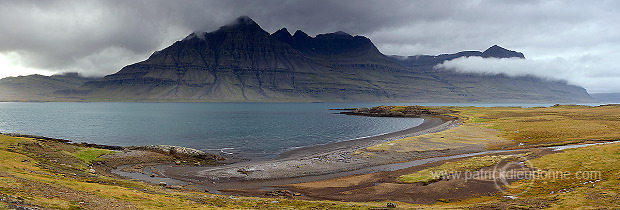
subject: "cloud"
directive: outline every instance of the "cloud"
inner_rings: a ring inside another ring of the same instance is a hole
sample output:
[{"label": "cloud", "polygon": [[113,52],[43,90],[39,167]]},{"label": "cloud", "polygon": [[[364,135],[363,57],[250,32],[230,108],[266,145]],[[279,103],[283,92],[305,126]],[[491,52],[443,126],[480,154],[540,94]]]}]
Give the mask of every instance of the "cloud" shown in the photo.
[{"label": "cloud", "polygon": [[[288,0],[241,0],[231,1],[209,0],[200,1],[188,0],[173,1],[163,0],[135,1],[115,0],[72,1],[68,0],[23,1],[0,1],[0,26],[4,29],[0,36],[0,55],[17,54],[22,67],[47,72],[77,71],[92,75],[102,75],[114,73],[124,66],[145,59],[154,51],[162,49],[183,38],[194,31],[212,31],[242,15],[248,15],[270,33],[286,26],[291,32],[300,29],[311,35],[338,31],[367,36],[376,44],[380,51],[386,54],[408,55],[452,53],[465,50],[482,50],[495,44],[524,53],[529,58],[552,60],[557,57],[565,58],[569,63],[585,54],[603,54],[607,52],[620,52],[617,39],[620,35],[619,13],[612,8],[620,8],[620,1],[573,1],[569,2],[557,0],[541,1],[505,1],[483,0],[464,1],[442,0],[431,1],[419,0],[318,0],[310,1]],[[15,67],[10,74],[19,74],[25,72]],[[611,57],[602,57],[608,60],[616,60]],[[1,75],[9,74],[4,69]]]},{"label": "cloud", "polygon": [[583,56],[571,58],[564,58],[560,57],[539,59],[497,58],[467,57],[463,57],[447,61],[437,65],[433,68],[438,69],[454,70],[458,72],[488,74],[502,74],[510,76],[525,76],[530,75],[553,80],[564,80],[572,84],[584,87],[588,87],[588,91],[592,93],[607,92],[620,89],[620,85],[616,82],[601,82],[604,81],[612,81],[612,79],[620,79],[620,71],[617,71],[617,64],[603,57],[590,55],[583,55]]},{"label": "cloud", "polygon": [[[95,71],[89,66],[81,66],[82,63],[94,62],[96,60],[88,60],[102,51],[109,48],[122,48],[134,54],[148,54],[161,43],[161,34],[158,28],[149,24],[139,17],[140,13],[121,7],[96,1],[79,2],[71,1],[48,1],[42,2],[15,1],[13,2],[3,2],[0,8],[0,27],[7,29],[0,34],[0,52],[13,52],[19,54],[19,58],[23,64],[32,68],[45,69],[52,71],[66,71],[77,70],[102,75],[113,71],[105,70],[106,66],[97,67]],[[118,61],[127,61],[121,58],[127,54],[117,54]],[[117,62],[116,69],[127,64]]]}]

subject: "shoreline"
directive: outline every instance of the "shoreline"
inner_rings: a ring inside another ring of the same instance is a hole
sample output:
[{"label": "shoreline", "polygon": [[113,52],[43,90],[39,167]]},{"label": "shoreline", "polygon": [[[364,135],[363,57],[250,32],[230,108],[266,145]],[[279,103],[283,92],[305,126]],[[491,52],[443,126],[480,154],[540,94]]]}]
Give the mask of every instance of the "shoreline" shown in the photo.
[{"label": "shoreline", "polygon": [[[380,157],[367,159],[354,154],[355,152],[374,145],[390,141],[442,131],[456,127],[462,123],[456,118],[438,114],[424,114],[412,116],[367,116],[371,117],[411,117],[422,118],[423,122],[417,126],[394,132],[368,137],[344,141],[298,148],[281,153],[275,159],[250,161],[236,157],[228,157],[224,161],[215,156],[211,156],[207,162],[191,155],[179,155],[181,151],[193,151],[193,149],[164,145],[151,145],[159,148],[139,148],[144,146],[121,147],[78,143],[84,146],[107,148],[123,152],[104,158],[109,160],[95,168],[104,170],[107,174],[128,179],[141,180],[155,184],[163,184],[158,180],[165,179],[167,183],[183,183],[187,186],[192,186],[214,192],[227,189],[263,188],[271,186],[299,183],[336,178],[351,175],[368,168],[418,159],[478,152],[484,150],[480,148],[452,149],[445,151],[426,151],[415,154],[381,154]],[[40,138],[74,144],[72,141],[35,136]],[[27,135],[19,134],[20,136],[31,137]],[[209,160],[218,160],[213,163]],[[112,157],[116,155],[121,158]],[[132,173],[125,173],[132,170]]]},{"label": "shoreline", "polygon": [[434,131],[434,129],[450,121],[448,120],[435,117],[422,116],[423,121],[420,125],[402,130],[394,132],[368,137],[343,141],[317,145],[298,148],[284,152],[278,155],[278,157],[272,160],[278,160],[290,158],[300,158],[334,151],[335,150],[349,150],[353,148],[360,149],[385,142],[424,134],[439,131]]},{"label": "shoreline", "polygon": [[227,165],[209,166],[189,166],[165,164],[156,165],[147,173],[152,173],[159,177],[169,178],[188,182],[196,185],[200,185],[211,192],[228,189],[234,189],[263,188],[272,186],[315,181],[351,175],[349,172],[371,167],[424,158],[478,152],[485,149],[480,147],[474,147],[459,149],[421,152],[417,154],[387,154],[374,158],[366,158],[354,154],[355,151],[384,142],[446,130],[460,125],[460,120],[431,116],[422,116],[424,122],[418,126],[395,132],[372,137],[301,148],[282,153],[278,158],[270,160],[242,162]]}]

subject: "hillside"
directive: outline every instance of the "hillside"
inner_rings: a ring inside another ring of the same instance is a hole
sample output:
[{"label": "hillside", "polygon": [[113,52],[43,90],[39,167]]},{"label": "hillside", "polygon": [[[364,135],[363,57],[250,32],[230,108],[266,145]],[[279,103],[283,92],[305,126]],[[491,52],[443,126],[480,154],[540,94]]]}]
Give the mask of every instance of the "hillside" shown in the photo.
[{"label": "hillside", "polygon": [[96,78],[83,77],[76,73],[66,73],[52,76],[35,75],[11,77],[0,79],[0,101],[35,101],[58,100],[54,92],[72,90],[78,88],[86,82],[98,79]]},{"label": "hillside", "polygon": [[524,54],[494,46],[483,52],[469,51],[449,55],[412,57],[403,60],[383,55],[367,37],[353,36],[343,32],[324,34],[311,37],[302,31],[296,31],[292,36],[285,27],[272,34],[265,31],[254,21],[245,16],[213,32],[196,32],[160,51],[155,52],[147,60],[126,66],[116,73],[99,80],[86,83],[83,88],[94,90],[88,97],[122,100],[270,101],[354,101],[431,102],[586,102],[592,100],[583,88],[566,84],[561,81],[548,81],[533,77],[511,77],[500,75],[465,74],[431,68],[441,62],[463,56],[495,57],[499,58],[512,57],[524,58]]},{"label": "hillside", "polygon": [[589,94],[597,101],[607,103],[620,103],[620,93],[595,93],[593,94]]},{"label": "hillside", "polygon": [[[444,61],[466,56],[526,59],[522,53],[508,50],[496,45],[484,51],[465,51],[453,54],[411,56],[407,57],[389,56],[383,55],[367,37],[355,36],[342,32],[320,34],[313,37],[299,30],[292,35],[285,27],[270,35],[254,21],[245,15],[213,32],[194,32],[164,49],[155,52],[146,60],[123,67],[120,71],[95,81],[89,81],[78,88],[56,92],[54,96],[61,100],[116,101],[216,101],[239,102],[540,102],[563,103],[592,102],[591,98],[583,88],[560,81],[552,81],[529,76],[511,77],[504,75],[484,75],[433,69],[434,66]],[[34,95],[48,95],[45,91]]]},{"label": "hillside", "polygon": [[[401,139],[358,150],[354,155],[365,158],[436,150],[440,151],[490,139],[506,139],[501,143],[488,145],[482,150],[507,149],[503,154],[494,153],[434,162],[429,160],[426,164],[399,170],[354,175],[290,185],[256,189],[259,193],[249,197],[243,194],[249,190],[225,191],[225,195],[216,195],[204,189],[206,183],[179,183],[169,178],[164,182],[152,182],[123,179],[109,172],[113,167],[133,165],[122,170],[154,179],[165,177],[158,174],[149,175],[144,171],[155,164],[173,165],[188,164],[195,168],[196,160],[185,159],[172,154],[128,148],[112,148],[102,149],[85,144],[73,143],[57,139],[0,133],[0,209],[384,209],[395,206],[401,209],[618,209],[620,162],[620,144],[615,143],[620,136],[618,119],[620,115],[620,106],[554,106],[534,108],[496,107],[444,107],[438,109],[451,110],[451,114],[464,120],[462,125],[444,131]],[[399,113],[412,107],[385,107],[381,108]],[[441,172],[483,174],[457,178],[457,176]],[[488,177],[489,171],[497,169],[505,176]],[[568,145],[576,148],[559,150],[547,146]],[[520,176],[513,180],[507,180],[507,176]],[[247,182],[243,182],[239,187],[247,187]],[[598,145],[592,143],[607,143]]]}]

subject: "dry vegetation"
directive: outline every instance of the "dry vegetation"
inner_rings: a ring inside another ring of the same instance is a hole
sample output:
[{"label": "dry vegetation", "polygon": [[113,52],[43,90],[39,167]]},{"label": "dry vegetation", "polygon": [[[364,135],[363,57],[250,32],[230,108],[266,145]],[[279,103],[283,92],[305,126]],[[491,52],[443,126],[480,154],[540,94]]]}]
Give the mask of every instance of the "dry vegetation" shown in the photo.
[{"label": "dry vegetation", "polygon": [[468,123],[484,123],[483,127],[494,128],[502,131],[501,137],[521,143],[528,144],[557,144],[576,143],[591,140],[620,140],[620,106],[601,106],[597,107],[577,106],[554,106],[546,108],[521,108],[501,107],[491,108],[459,107],[454,109],[460,111],[459,115],[467,119]]},{"label": "dry vegetation", "polygon": [[0,135],[0,209],[32,208],[53,209],[328,209],[332,208],[345,209],[365,209],[380,206],[385,206],[385,203],[350,203],[326,201],[305,201],[270,198],[253,198],[215,195],[207,193],[188,190],[177,190],[135,181],[116,179],[92,173],[89,162],[96,161],[99,155],[108,154],[114,151],[81,147],[59,142],[37,140],[26,138]]},{"label": "dry vegetation", "polygon": [[[460,112],[457,114],[465,123],[457,129],[400,140],[369,148],[371,150],[399,151],[399,144],[411,148],[426,148],[425,144],[420,144],[421,140],[430,139],[441,141],[437,136],[444,137],[442,142],[460,142],[467,139],[477,142],[481,139],[498,137],[507,141],[499,144],[486,144],[489,149],[509,148],[509,149],[572,144],[587,142],[616,141],[620,139],[620,106],[601,106],[597,107],[579,106],[555,106],[546,108],[527,108],[505,107],[482,108],[478,107],[450,107]],[[620,208],[620,150],[620,143],[607,144],[566,150],[555,154],[547,155],[527,161],[527,165],[538,170],[535,179],[528,179],[512,183],[508,188],[508,194],[518,194],[517,199],[485,198],[479,198],[453,203],[450,207],[459,206],[480,209],[524,209],[541,208],[564,209],[589,209],[604,208],[615,209]],[[477,164],[474,158],[461,161],[454,161],[434,168],[430,168],[400,177],[402,182],[428,182],[440,178],[430,176],[432,171],[454,169],[469,170],[487,166],[490,161],[483,157]],[[480,129],[492,129],[496,132],[480,132]],[[476,167],[467,167],[472,164]]]},{"label": "dry vegetation", "polygon": [[491,145],[506,144],[510,142],[498,136],[500,132],[495,129],[487,128],[473,124],[464,124],[458,127],[446,130],[441,132],[406,138],[380,144],[366,148],[365,150],[369,152],[412,152],[434,150],[441,150],[456,149],[464,147],[480,145],[483,149],[485,145]]},{"label": "dry vegetation", "polygon": [[[96,163],[100,155],[107,154],[115,151],[88,148],[63,143],[0,135],[0,209],[29,208],[58,209],[362,209],[385,207],[386,202],[362,203],[353,203],[329,201],[308,201],[273,198],[258,198],[223,196],[188,190],[170,189],[140,182],[113,178],[92,172],[90,163]],[[514,148],[575,143],[590,141],[620,140],[620,107],[612,106],[593,107],[573,106],[557,106],[546,108],[497,108],[451,107],[464,122],[462,126],[438,133],[409,138],[371,147],[368,151],[407,152],[422,150],[438,150],[454,148],[468,144],[481,144],[491,148],[510,147]],[[529,160],[526,165],[537,169],[540,175],[555,173],[559,171],[573,175],[557,179],[542,178],[511,183],[511,191],[521,192],[516,199],[506,199],[499,196],[482,197],[461,201],[424,206],[398,203],[399,208],[439,208],[516,209],[548,208],[563,209],[620,208],[620,144],[609,144],[567,150]],[[428,182],[436,177],[428,177],[428,172],[438,169],[445,170],[477,170],[505,157],[497,155],[455,161],[409,175],[410,181],[403,178],[403,182]],[[575,175],[580,172],[589,172],[589,177]],[[396,107],[395,112],[404,110]]]},{"label": "dry vegetation", "polygon": [[403,183],[423,183],[427,184],[439,180],[444,176],[451,172],[477,171],[481,169],[481,168],[493,166],[497,164],[502,160],[513,157],[512,155],[488,155],[490,156],[473,157],[468,159],[457,161],[452,162],[448,162],[436,167],[427,168],[416,172],[412,174],[404,175],[400,176],[398,180]]}]

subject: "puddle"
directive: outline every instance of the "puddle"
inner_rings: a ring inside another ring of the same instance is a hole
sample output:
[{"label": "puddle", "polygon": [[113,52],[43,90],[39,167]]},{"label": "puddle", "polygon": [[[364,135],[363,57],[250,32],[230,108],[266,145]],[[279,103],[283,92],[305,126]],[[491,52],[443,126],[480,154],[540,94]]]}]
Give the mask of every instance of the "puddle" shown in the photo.
[{"label": "puddle", "polygon": [[554,151],[565,150],[563,149],[578,148],[585,147],[589,146],[598,145],[606,144],[619,143],[620,141],[611,141],[613,142],[596,143],[586,144],[568,145],[561,146],[547,147]]},{"label": "puddle", "polygon": [[[196,184],[192,182],[184,181],[176,179],[164,177],[161,173],[155,173],[153,169],[157,170],[161,170],[162,167],[171,167],[168,165],[146,166],[142,170],[146,173],[132,172],[127,172],[122,170],[133,165],[125,165],[112,170],[111,172],[118,175],[131,179],[138,180],[154,184],[172,186],[180,186],[186,189],[192,189],[200,191],[203,191],[215,194],[224,194],[217,190],[223,188],[218,188],[201,184]],[[156,174],[156,177],[151,177],[150,174]],[[196,183],[199,181],[196,179]]]},{"label": "puddle", "polygon": [[[125,177],[132,179],[135,179],[144,181],[155,184],[162,184],[182,186],[186,185],[191,184],[191,183],[183,181],[170,178],[160,177],[155,176],[154,178],[147,174],[153,174],[152,168],[148,166],[144,167],[143,171],[144,169],[145,174],[136,172],[126,172],[122,170],[126,168],[131,166],[129,165],[125,165],[112,170],[112,173]],[[162,175],[158,174],[156,175],[160,176]]]}]

